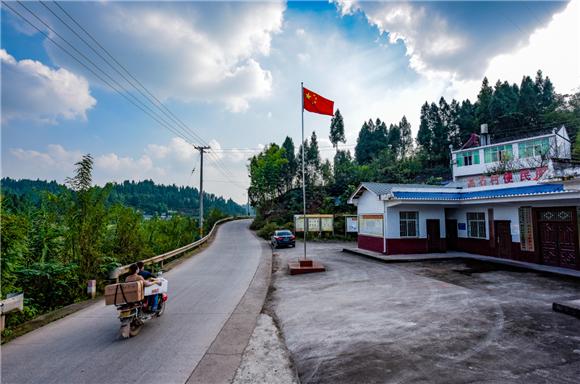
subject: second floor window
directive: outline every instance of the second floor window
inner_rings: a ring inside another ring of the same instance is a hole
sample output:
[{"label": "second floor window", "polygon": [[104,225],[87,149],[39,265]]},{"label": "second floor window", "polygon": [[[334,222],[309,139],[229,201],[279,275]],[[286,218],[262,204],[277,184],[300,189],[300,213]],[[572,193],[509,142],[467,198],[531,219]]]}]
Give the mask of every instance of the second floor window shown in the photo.
[{"label": "second floor window", "polygon": [[506,145],[500,145],[484,149],[485,163],[497,162],[501,161],[505,161],[513,159],[513,152],[511,143]]},{"label": "second floor window", "polygon": [[457,166],[460,167],[464,166],[468,166],[481,163],[480,162],[479,155],[479,151],[465,151],[467,152],[462,152],[457,154]]},{"label": "second floor window", "polygon": [[519,157],[522,158],[536,156],[540,156],[545,157],[549,152],[550,145],[549,142],[549,138],[546,138],[531,140],[523,142],[518,144]]}]

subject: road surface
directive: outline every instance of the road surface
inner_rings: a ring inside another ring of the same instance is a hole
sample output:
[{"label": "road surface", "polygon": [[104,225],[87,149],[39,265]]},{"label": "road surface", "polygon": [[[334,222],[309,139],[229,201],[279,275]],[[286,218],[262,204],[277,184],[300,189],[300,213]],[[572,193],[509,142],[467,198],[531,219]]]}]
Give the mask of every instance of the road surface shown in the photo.
[{"label": "road surface", "polygon": [[228,222],[221,226],[214,241],[209,247],[164,275],[169,281],[168,306],[163,316],[147,322],[137,337],[124,340],[118,338],[119,323],[114,306],[105,306],[103,301],[67,317],[14,340],[2,347],[2,383],[72,383],[96,383],[100,384],[117,383],[185,383],[227,320],[246,291],[259,265],[261,253],[260,241],[248,230],[249,220]]}]

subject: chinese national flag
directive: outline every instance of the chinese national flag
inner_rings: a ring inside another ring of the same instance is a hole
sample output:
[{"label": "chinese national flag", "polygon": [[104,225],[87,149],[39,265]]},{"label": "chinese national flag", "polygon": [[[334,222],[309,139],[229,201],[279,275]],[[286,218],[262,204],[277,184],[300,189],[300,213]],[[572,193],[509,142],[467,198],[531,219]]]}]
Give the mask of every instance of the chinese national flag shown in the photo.
[{"label": "chinese national flag", "polygon": [[306,88],[303,88],[303,103],[304,109],[310,112],[327,115],[333,116],[333,110],[334,102],[319,95],[311,91]]}]

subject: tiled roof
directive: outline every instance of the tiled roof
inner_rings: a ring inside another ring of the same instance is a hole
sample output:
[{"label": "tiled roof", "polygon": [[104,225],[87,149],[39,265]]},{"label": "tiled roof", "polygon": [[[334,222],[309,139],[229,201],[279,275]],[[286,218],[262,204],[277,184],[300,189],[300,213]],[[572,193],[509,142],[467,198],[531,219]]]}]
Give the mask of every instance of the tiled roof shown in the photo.
[{"label": "tiled roof", "polygon": [[538,185],[484,190],[479,191],[441,192],[396,191],[392,193],[396,199],[407,200],[439,200],[452,201],[469,200],[520,196],[538,195],[542,194],[559,193],[564,192],[564,188],[562,184],[542,184]]},{"label": "tiled roof", "polygon": [[437,188],[437,186],[422,184],[391,184],[383,183],[365,182],[361,183],[362,187],[363,187],[379,196],[390,193],[393,188]]}]

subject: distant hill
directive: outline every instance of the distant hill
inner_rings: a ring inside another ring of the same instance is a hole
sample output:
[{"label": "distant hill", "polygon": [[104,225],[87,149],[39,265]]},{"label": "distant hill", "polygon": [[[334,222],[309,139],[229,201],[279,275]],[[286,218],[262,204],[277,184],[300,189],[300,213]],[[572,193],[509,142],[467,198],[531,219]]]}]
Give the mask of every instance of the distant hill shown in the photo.
[{"label": "distant hill", "polygon": [[[132,181],[125,181],[119,184],[115,183],[110,184],[111,190],[108,200],[109,204],[120,203],[134,208],[147,215],[160,215],[165,213],[176,212],[190,216],[199,214],[199,192],[196,188],[188,187],[181,187],[174,185],[159,185],[150,180],[136,182]],[[26,195],[33,202],[39,201],[39,195],[44,191],[58,193],[67,187],[54,181],[2,178],[0,182],[3,194],[11,193],[20,196]],[[204,209],[207,213],[214,208],[219,210],[227,215],[246,215],[246,207],[238,204],[231,199],[225,199],[210,193],[204,193]]]}]

